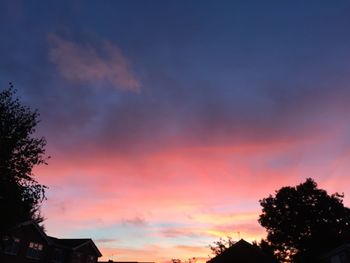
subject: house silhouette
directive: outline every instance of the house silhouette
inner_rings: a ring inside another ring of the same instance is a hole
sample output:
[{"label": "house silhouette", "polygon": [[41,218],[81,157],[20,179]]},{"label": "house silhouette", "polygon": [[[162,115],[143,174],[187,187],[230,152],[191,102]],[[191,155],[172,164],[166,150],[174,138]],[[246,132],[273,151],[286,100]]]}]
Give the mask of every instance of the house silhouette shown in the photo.
[{"label": "house silhouette", "polygon": [[264,253],[260,248],[249,243],[243,239],[242,239],[237,242],[215,257],[206,262],[209,263],[264,263],[278,263],[278,261],[272,256]]},{"label": "house silhouette", "polygon": [[8,234],[2,237],[1,244],[3,248],[0,252],[0,263],[45,263],[49,262],[56,263],[76,263],[81,262],[92,263],[96,263],[98,258],[102,256],[102,255],[92,240],[88,238],[86,239],[62,239],[46,235],[42,228],[38,224],[33,221],[28,221],[18,225],[10,230]]}]

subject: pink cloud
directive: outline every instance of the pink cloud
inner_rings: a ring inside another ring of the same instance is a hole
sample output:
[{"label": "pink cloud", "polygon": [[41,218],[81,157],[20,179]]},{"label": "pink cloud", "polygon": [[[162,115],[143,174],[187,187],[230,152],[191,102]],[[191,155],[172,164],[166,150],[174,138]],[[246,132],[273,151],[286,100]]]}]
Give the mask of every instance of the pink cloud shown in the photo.
[{"label": "pink cloud", "polygon": [[97,86],[101,82],[111,85],[115,88],[123,90],[139,91],[141,86],[140,82],[132,72],[130,68],[130,63],[119,48],[108,41],[104,41],[102,45],[98,47],[95,47],[89,44],[84,45],[68,40],[64,39],[52,32],[48,37],[50,46],[49,53],[49,60],[56,65],[62,76],[68,80],[87,82]]},{"label": "pink cloud", "polygon": [[[107,151],[102,147],[78,155],[67,152],[61,153],[51,153],[54,157],[48,166],[43,166],[35,172],[40,175],[39,181],[49,186],[49,199],[46,203],[44,213],[47,218],[47,228],[54,235],[67,237],[70,232],[79,231],[86,234],[91,228],[96,233],[105,228],[116,231],[112,236],[99,235],[98,238],[115,238],[122,241],[124,236],[117,228],[137,230],[143,233],[141,238],[138,234],[135,242],[141,240],[150,245],[146,248],[126,248],[112,242],[101,245],[107,254],[112,250],[123,255],[118,259],[135,260],[143,255],[149,255],[149,259],[161,262],[169,260],[163,255],[185,259],[194,256],[205,256],[211,253],[207,248],[200,253],[188,253],[185,249],[175,248],[178,240],[200,241],[204,247],[221,237],[230,236],[236,238],[239,231],[241,237],[249,241],[258,240],[265,235],[264,229],[260,227],[257,221],[261,209],[258,200],[267,196],[282,186],[296,184],[311,176],[315,178],[321,187],[333,191],[346,191],[350,181],[346,176],[350,170],[348,162],[349,152],[346,148],[328,159],[320,159],[337,136],[326,136],[317,134],[309,140],[268,140],[263,144],[251,142],[247,144],[188,147],[183,143],[175,143],[160,150],[152,151],[145,147],[145,153],[135,154]],[[153,244],[175,245],[171,248],[161,248],[162,252],[153,253]],[[133,243],[134,237],[128,234],[128,240]],[[344,203],[350,203],[348,197]]]},{"label": "pink cloud", "polygon": [[[279,147],[275,145],[265,149],[248,145],[249,150],[245,151],[241,149],[228,148],[198,149],[169,149],[143,156],[126,156],[119,154],[104,153],[96,149],[95,153],[90,152],[89,159],[71,158],[53,158],[50,165],[45,167],[38,171],[41,175],[40,181],[50,186],[50,191],[53,199],[63,201],[57,205],[52,206],[51,212],[56,211],[58,217],[64,216],[63,209],[68,217],[79,218],[96,218],[101,215],[106,223],[118,219],[140,218],[148,220],[145,216],[160,220],[187,214],[199,222],[215,221],[225,224],[231,220],[238,221],[244,218],[256,218],[257,212],[251,211],[252,206],[243,211],[239,204],[253,202],[258,206],[258,200],[281,186],[295,181],[295,175],[298,171],[291,170],[291,166],[272,168],[268,168],[265,160],[287,149],[284,145]],[[218,206],[229,203],[234,209],[233,214],[224,216],[217,213],[208,215],[198,211],[204,207]],[[69,200],[73,196],[72,202],[80,203],[79,208],[70,211],[61,203]],[[59,197],[54,193],[60,193]]]}]

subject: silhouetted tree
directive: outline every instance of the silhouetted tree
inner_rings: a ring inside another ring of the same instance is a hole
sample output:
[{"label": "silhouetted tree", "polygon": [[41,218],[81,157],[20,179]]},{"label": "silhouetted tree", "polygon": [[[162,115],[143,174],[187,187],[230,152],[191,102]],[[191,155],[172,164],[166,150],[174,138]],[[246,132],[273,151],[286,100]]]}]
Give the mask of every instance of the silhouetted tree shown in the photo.
[{"label": "silhouetted tree", "polygon": [[261,249],[261,251],[267,255],[268,255],[272,258],[276,258],[275,255],[273,248],[266,240],[263,239],[262,238],[260,242],[254,241],[253,240],[252,244],[260,249]]},{"label": "silhouetted tree", "polygon": [[33,136],[38,122],[39,113],[27,107],[23,106],[15,95],[15,90],[10,82],[10,88],[0,92],[0,209],[1,213],[0,220],[0,237],[7,229],[16,224],[28,220],[34,220],[39,223],[43,221],[42,217],[39,210],[41,202],[45,199],[45,187],[36,181],[32,172],[34,165],[46,164],[45,149],[46,142],[44,138],[37,138]]},{"label": "silhouetted tree", "polygon": [[188,259],[184,261],[180,260],[182,259],[175,258],[171,259],[171,262],[174,263],[192,263],[196,262],[197,258],[195,257],[193,257]]},{"label": "silhouetted tree", "polygon": [[228,236],[226,239],[222,238],[221,238],[217,241],[213,242],[213,245],[209,245],[209,246],[211,250],[213,255],[214,254],[216,256],[220,254],[230,247],[236,242],[234,241],[233,241],[232,237]]},{"label": "silhouetted tree", "polygon": [[316,262],[321,254],[337,245],[341,242],[343,234],[349,232],[350,228],[350,209],[343,206],[343,195],[336,193],[329,196],[325,190],[317,188],[317,185],[313,179],[308,178],[305,182],[294,187],[283,187],[277,191],[275,195],[260,200],[260,203],[263,208],[259,219],[259,223],[266,228],[268,234],[265,246],[271,246],[279,260],[285,262]]}]

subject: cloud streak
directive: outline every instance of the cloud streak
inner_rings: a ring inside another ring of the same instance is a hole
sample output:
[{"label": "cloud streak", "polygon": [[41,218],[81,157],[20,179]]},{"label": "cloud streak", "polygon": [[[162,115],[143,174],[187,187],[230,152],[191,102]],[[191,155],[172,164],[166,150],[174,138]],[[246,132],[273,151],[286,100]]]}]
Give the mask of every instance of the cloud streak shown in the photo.
[{"label": "cloud streak", "polygon": [[112,85],[116,89],[133,91],[136,92],[140,90],[141,84],[130,68],[130,63],[126,57],[125,57],[120,48],[108,41],[104,41],[100,46],[95,47],[90,44],[83,45],[63,38],[53,33],[48,34],[49,46],[49,60],[56,65],[61,75],[67,80],[88,83],[99,86],[102,84]]}]

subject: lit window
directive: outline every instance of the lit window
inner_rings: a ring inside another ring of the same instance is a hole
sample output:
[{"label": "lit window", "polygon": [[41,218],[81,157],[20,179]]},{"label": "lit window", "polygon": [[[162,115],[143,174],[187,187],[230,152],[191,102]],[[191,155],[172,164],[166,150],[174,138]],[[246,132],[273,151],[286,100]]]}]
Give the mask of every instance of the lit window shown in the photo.
[{"label": "lit window", "polygon": [[20,243],[20,239],[12,237],[5,236],[3,239],[4,243],[4,253],[12,255],[17,255],[18,251],[19,251]]},{"label": "lit window", "polygon": [[42,255],[43,247],[43,245],[39,243],[30,242],[27,252],[27,257],[29,258],[36,259],[40,259]]}]

